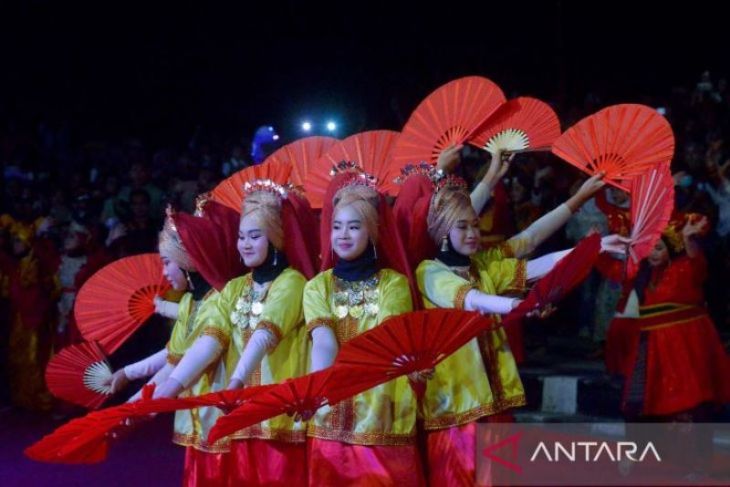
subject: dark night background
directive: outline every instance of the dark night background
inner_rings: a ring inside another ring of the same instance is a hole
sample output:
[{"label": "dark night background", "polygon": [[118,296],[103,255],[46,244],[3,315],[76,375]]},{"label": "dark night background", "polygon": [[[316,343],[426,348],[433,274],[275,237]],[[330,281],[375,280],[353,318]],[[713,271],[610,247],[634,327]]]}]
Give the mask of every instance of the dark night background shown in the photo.
[{"label": "dark night background", "polygon": [[[326,4],[289,0],[264,2],[52,1],[0,2],[0,218],[0,254],[0,282],[21,282],[21,260],[40,269],[33,307],[47,311],[39,342],[12,351],[15,357],[50,355],[50,340],[72,340],[58,330],[56,277],[64,259],[86,258],[85,271],[71,275],[77,290],[95,270],[117,258],[156,250],[166,203],[192,213],[195,197],[250,163],[250,140],[257,126],[274,125],[284,143],[303,136],[299,127],[305,116],[317,124],[332,118],[339,124],[337,138],[372,129],[400,130],[413,109],[427,94],[446,82],[465,75],[482,75],[495,81],[509,97],[531,95],[551,103],[565,128],[606,105],[631,102],[665,107],[677,141],[672,170],[676,178],[675,209],[709,215],[713,230],[704,243],[711,266],[705,288],[708,307],[727,350],[730,346],[730,118],[728,16],[719,2],[562,1],[461,3],[457,2],[345,2]],[[11,317],[23,313],[24,293],[5,297],[0,284],[0,477],[5,485],[180,485],[184,452],[169,442],[171,418],[162,416],[117,445],[108,462],[89,467],[46,465],[26,459],[21,451],[77,413],[62,403],[34,413],[35,404],[17,404],[11,394],[15,383],[28,384],[22,372],[39,373],[46,365],[42,360],[29,367],[8,368]],[[595,274],[582,301],[568,301],[547,325],[540,321],[525,330],[525,348],[539,366],[523,376],[530,403],[523,418],[540,417],[544,377],[569,375],[582,385],[575,397],[577,417],[622,420],[622,385],[602,371],[603,339],[615,305],[605,306],[604,280]],[[580,172],[549,154],[524,154],[513,167],[503,203],[508,236],[556,206],[580,183]],[[145,327],[109,359],[116,368],[162,349],[170,330],[153,325]],[[474,182],[485,158],[472,149],[470,162],[459,167]],[[574,241],[561,231],[537,253],[567,248]],[[15,226],[39,237],[36,247],[16,245]],[[89,231],[86,243],[66,248],[66,238],[77,233],[72,222]],[[31,337],[20,319],[12,329]],[[704,71],[709,71],[711,80],[698,85]]]},{"label": "dark night background", "polygon": [[721,6],[697,1],[653,6],[632,2],[482,2],[480,8],[453,3],[404,5],[342,2],[329,6],[287,1],[233,8],[201,2],[179,2],[162,6],[124,2],[85,4],[50,2],[23,2],[2,7],[0,35],[3,62],[0,115],[32,122],[39,117],[70,121],[78,138],[138,136],[149,143],[168,143],[187,138],[198,125],[225,135],[248,134],[261,123],[272,123],[288,141],[302,116],[334,117],[342,126],[341,136],[371,128],[399,129],[408,114],[427,93],[450,79],[469,74],[487,75],[509,94],[534,95],[559,104],[580,103],[586,92],[600,93],[604,104],[616,101],[654,101],[669,95],[672,86],[694,84],[703,70],[709,69],[715,79],[728,73],[727,36]]}]

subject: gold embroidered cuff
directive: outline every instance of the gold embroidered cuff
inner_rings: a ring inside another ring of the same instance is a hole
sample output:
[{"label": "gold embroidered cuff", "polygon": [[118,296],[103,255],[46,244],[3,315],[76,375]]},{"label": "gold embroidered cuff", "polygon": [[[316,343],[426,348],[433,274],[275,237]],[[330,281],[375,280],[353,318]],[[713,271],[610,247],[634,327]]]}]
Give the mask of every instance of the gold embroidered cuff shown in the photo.
[{"label": "gold embroidered cuff", "polygon": [[169,364],[173,365],[177,365],[180,361],[182,359],[182,355],[177,354],[173,354],[168,352],[167,359],[166,359]]},{"label": "gold embroidered cuff", "polygon": [[515,270],[515,274],[513,279],[507,287],[504,292],[519,292],[521,293],[525,291],[527,287],[527,274],[526,267],[527,261],[520,259],[517,263]]},{"label": "gold embroidered cuff", "polygon": [[335,321],[330,318],[316,318],[307,323],[306,328],[309,335],[314,329],[322,326],[326,326],[330,328],[335,332],[336,330]]},{"label": "gold embroidered cuff", "polygon": [[180,361],[182,357],[182,354],[175,353],[171,351],[170,347],[170,343],[169,340],[166,346],[167,354],[166,361],[172,365],[177,365]]},{"label": "gold embroidered cuff", "polygon": [[273,351],[283,338],[280,327],[276,324],[272,322],[263,320],[259,322],[254,331],[261,329],[270,332],[274,337],[274,343],[270,346],[268,351],[271,352]]},{"label": "gold embroidered cuff", "polygon": [[230,340],[230,336],[222,330],[216,327],[211,326],[207,326],[202,330],[201,336],[210,336],[218,340],[221,346],[224,350],[228,347]]},{"label": "gold embroidered cuff", "polygon": [[[513,245],[510,245],[509,241],[504,241],[498,245],[498,248],[502,254],[503,258],[515,258],[515,252],[512,246]],[[519,243],[514,244],[518,245]],[[512,240],[516,240],[518,239],[514,239]]]},{"label": "gold embroidered cuff", "polygon": [[439,430],[461,425],[475,421],[482,417],[489,416],[506,411],[513,408],[520,407],[526,404],[526,399],[524,393],[516,396],[499,400],[495,400],[491,402],[460,413],[450,414],[438,417],[426,418],[424,421],[424,430]]},{"label": "gold embroidered cuff", "polygon": [[416,444],[415,431],[411,434],[400,434],[376,432],[356,432],[345,430],[329,428],[314,425],[310,423],[307,432],[308,437],[316,438],[350,444],[359,445],[367,445],[402,446]]},{"label": "gold embroidered cuff", "polygon": [[454,298],[453,307],[457,309],[464,309],[466,297],[469,292],[476,288],[471,284],[464,284],[458,289]]}]

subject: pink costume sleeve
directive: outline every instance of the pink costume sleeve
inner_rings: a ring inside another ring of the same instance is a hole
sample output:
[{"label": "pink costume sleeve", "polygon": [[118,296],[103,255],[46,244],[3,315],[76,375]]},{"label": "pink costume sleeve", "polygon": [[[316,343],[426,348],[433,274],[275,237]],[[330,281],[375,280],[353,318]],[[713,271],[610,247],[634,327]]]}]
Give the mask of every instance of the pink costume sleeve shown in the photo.
[{"label": "pink costume sleeve", "polygon": [[[162,384],[167,380],[174,369],[173,365],[167,362],[163,366],[146,384],[154,384],[158,386]],[[141,389],[139,391],[130,398],[129,398],[127,402],[133,402],[141,398]]]},{"label": "pink costume sleeve", "polygon": [[484,293],[475,289],[471,289],[466,295],[464,303],[464,309],[468,311],[479,311],[483,313],[498,314],[507,314],[512,311],[515,300],[514,298],[503,297]]},{"label": "pink costume sleeve", "polygon": [[185,353],[183,357],[177,365],[169,378],[174,380],[185,388],[187,388],[194,384],[200,376],[208,367],[211,363],[219,357],[223,349],[219,340],[212,336],[202,334]]},{"label": "pink costume sleeve", "polygon": [[539,279],[552,270],[555,265],[563,258],[573,250],[572,248],[566,250],[550,253],[535,259],[528,261],[526,267],[527,281]]},{"label": "pink costume sleeve", "polygon": [[327,326],[321,326],[312,330],[311,334],[313,343],[312,347],[310,372],[314,372],[331,366],[337,356],[338,350],[338,346],[337,339],[332,329]]},{"label": "pink costume sleeve", "polygon": [[248,341],[238,362],[235,370],[231,377],[231,380],[235,379],[244,384],[253,372],[257,369],[262,359],[266,353],[276,342],[276,340],[272,333],[264,329],[257,329]]},{"label": "pink costume sleeve", "polygon": [[151,376],[159,371],[165,364],[167,360],[167,349],[165,348],[150,356],[142,360],[124,367],[124,373],[129,380],[136,380]]},{"label": "pink costume sleeve", "polygon": [[508,240],[509,245],[512,247],[516,258],[521,258],[532,252],[542,243],[560,228],[567,223],[570,218],[572,213],[567,204],[563,203],[531,224],[528,228]]}]

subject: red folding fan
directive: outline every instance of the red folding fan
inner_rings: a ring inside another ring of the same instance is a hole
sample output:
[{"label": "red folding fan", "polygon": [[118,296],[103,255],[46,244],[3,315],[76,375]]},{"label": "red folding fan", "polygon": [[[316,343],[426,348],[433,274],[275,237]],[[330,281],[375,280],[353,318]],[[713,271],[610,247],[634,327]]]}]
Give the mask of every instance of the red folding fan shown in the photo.
[{"label": "red folding fan", "polygon": [[50,360],[46,368],[45,377],[48,387],[52,394],[61,399],[91,409],[96,409],[112,394],[108,383],[112,375],[112,370],[98,344],[91,342],[84,342],[64,348]]},{"label": "red folding fan", "polygon": [[606,108],[580,121],[560,136],[553,145],[552,152],[566,161],[590,175],[605,171],[604,181],[624,190],[630,191],[630,181],[646,172],[659,163],[669,164],[673,156],[675,144],[672,130],[666,119],[650,107],[633,104],[622,104]]},{"label": "red folding fan", "polygon": [[276,160],[267,163],[249,167],[235,173],[224,180],[215,187],[211,193],[212,199],[229,207],[240,213],[243,200],[243,187],[244,183],[257,179],[268,179],[282,185],[288,184],[292,173],[292,166],[289,162],[285,162],[280,160]]},{"label": "red folding fan", "polygon": [[483,77],[471,76],[454,80],[440,87],[426,97],[416,108],[403,128],[392,155],[395,167],[400,168],[409,163],[429,162],[435,163],[442,151],[451,145],[457,145],[463,143],[476,133],[505,101],[504,92],[493,82]]},{"label": "red folding fan", "polygon": [[469,142],[493,154],[498,151],[505,152],[515,152],[545,150],[549,150],[554,141],[561,135],[559,118],[548,104],[534,98],[520,97],[508,101],[502,105],[474,135]]},{"label": "red folding fan", "polygon": [[671,218],[674,206],[674,183],[668,164],[659,164],[646,173],[632,181],[630,217],[632,226],[631,235],[632,242],[629,247],[629,257],[627,263],[627,271],[628,277],[633,277],[638,269],[640,261],[649,255]]},{"label": "red folding fan", "polygon": [[70,421],[25,450],[25,455],[34,460],[53,463],[76,464],[95,463],[105,460],[108,451],[109,433],[120,426],[127,419],[142,417],[155,413],[161,413],[204,406],[213,406],[228,410],[238,407],[251,397],[275,387],[268,385],[249,387],[243,389],[210,393],[204,395],[178,399],[151,399],[154,388],[146,386],[143,390],[143,398],[135,402],[112,407],[90,413],[85,416]]},{"label": "red folding fan", "polygon": [[324,392],[326,387],[330,382],[334,369],[330,368],[283,382],[260,394],[253,397],[231,413],[219,418],[209,434],[208,440],[211,444],[219,439],[245,428],[271,418],[284,414],[292,415],[315,411],[328,402]]},{"label": "red folding fan", "polygon": [[[348,375],[351,388],[356,387],[365,390],[403,375],[432,368],[479,334],[492,326],[493,320],[477,313],[451,309],[433,309],[412,312],[389,318],[378,326],[346,342],[339,351],[335,365],[343,369],[348,368],[354,371]],[[332,404],[346,398],[340,391],[327,389],[326,395]],[[351,389],[342,391],[350,394]]]},{"label": "red folding fan", "polygon": [[109,355],[122,345],[126,339],[154,313],[154,298],[167,292],[171,287],[162,274],[162,265],[159,255],[150,253],[127,257],[116,261],[106,266],[93,275],[81,288],[77,296],[74,310],[78,328],[85,340],[97,342],[105,354]]},{"label": "red folding fan", "polygon": [[123,408],[129,408],[129,404],[112,408],[92,412],[83,417],[74,419],[58,428],[52,433],[24,450],[25,455],[31,459],[42,462],[70,464],[88,464],[101,462],[106,458],[108,450],[108,432],[119,426],[126,416]]},{"label": "red folding fan", "polygon": [[303,186],[310,168],[317,164],[319,160],[338,140],[331,137],[317,136],[303,138],[295,141],[280,148],[264,160],[264,164],[276,161],[290,164],[292,168],[290,179],[292,184],[296,186]]},{"label": "red folding fan", "polygon": [[356,134],[336,143],[321,157],[316,166],[310,170],[304,184],[307,197],[313,208],[322,208],[323,199],[335,171],[334,167],[343,161],[354,163],[361,169],[375,178],[378,188],[384,191],[388,188],[396,195],[398,187],[393,183],[387,184],[399,174],[392,172],[391,155],[394,146],[399,136],[398,132],[386,130],[376,130]]},{"label": "red folding fan", "polygon": [[519,320],[533,310],[542,309],[559,301],[578,285],[586,279],[599,255],[601,247],[601,237],[596,233],[581,240],[571,252],[560,260],[551,271],[537,281],[522,303],[504,318],[505,324]]}]

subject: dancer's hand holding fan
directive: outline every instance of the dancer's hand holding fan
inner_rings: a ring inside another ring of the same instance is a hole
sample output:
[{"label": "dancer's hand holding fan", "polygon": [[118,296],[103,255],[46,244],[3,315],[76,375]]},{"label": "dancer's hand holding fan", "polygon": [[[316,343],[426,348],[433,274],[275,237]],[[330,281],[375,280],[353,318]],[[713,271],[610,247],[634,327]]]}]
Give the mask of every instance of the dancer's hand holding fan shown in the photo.
[{"label": "dancer's hand holding fan", "polygon": [[632,104],[623,104],[609,107],[583,119],[563,133],[553,144],[552,152],[566,161],[590,175],[604,172],[606,182],[626,191],[630,191],[632,180],[648,171],[658,164],[669,164],[673,156],[675,143],[672,130],[666,119],[650,107]]},{"label": "dancer's hand holding fan", "polygon": [[229,414],[219,418],[209,434],[209,441],[214,442],[222,438],[242,429],[283,414],[287,414],[298,419],[306,419],[318,409],[328,403],[325,390],[330,382],[332,387],[343,386],[344,375],[336,374],[335,368],[332,367],[289,380],[271,387],[264,392],[255,396]]},{"label": "dancer's hand holding fan", "polygon": [[378,326],[346,342],[339,351],[333,366],[296,379],[289,380],[252,399],[229,415],[218,420],[209,437],[212,441],[249,426],[282,414],[296,415],[305,419],[315,411],[326,404],[333,405],[343,400],[401,376],[429,370],[481,332],[490,328],[494,321],[476,313],[456,310],[435,309],[408,313],[387,319]]},{"label": "dancer's hand holding fan", "polygon": [[505,326],[535,312],[543,312],[551,308],[586,278],[590,272],[601,251],[601,237],[596,233],[581,240],[573,250],[559,261],[551,271],[537,281],[524,300],[504,318]]},{"label": "dancer's hand holding fan", "polygon": [[506,100],[501,88],[489,79],[476,76],[471,76],[454,80],[438,88],[424,99],[412,113],[402,130],[393,152],[393,161],[397,170],[407,164],[425,162],[434,164],[443,150],[451,146],[458,146],[471,138]]},{"label": "dancer's hand holding fan", "polygon": [[111,394],[111,389],[108,384],[112,376],[111,368],[98,344],[90,341],[69,346],[63,349],[48,362],[45,374],[46,384],[53,395],[66,401],[91,409],[97,409]]}]

